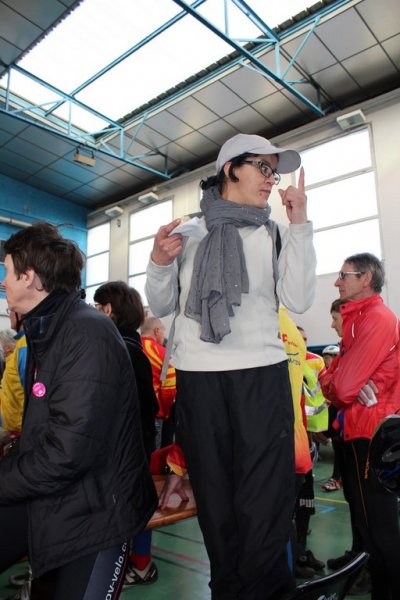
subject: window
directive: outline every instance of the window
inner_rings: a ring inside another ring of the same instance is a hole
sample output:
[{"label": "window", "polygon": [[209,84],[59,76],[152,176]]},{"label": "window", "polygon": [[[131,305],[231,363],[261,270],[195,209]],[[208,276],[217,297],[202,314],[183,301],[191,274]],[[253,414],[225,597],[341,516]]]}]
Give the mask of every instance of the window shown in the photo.
[{"label": "window", "polygon": [[309,219],[313,221],[315,233],[315,245],[317,256],[317,275],[338,271],[344,259],[351,254],[363,252],[371,252],[381,259],[381,248],[375,178],[372,162],[369,133],[367,128],[315,147],[302,153],[302,161],[305,171],[305,179],[307,187],[308,209]]},{"label": "window", "polygon": [[87,243],[86,278],[86,301],[92,304],[94,294],[99,285],[108,281],[109,277],[109,262],[110,240],[110,222],[106,223],[88,230]]},{"label": "window", "polygon": [[160,226],[171,222],[173,217],[172,204],[172,199],[131,214],[130,217],[130,236],[129,259],[129,285],[134,288],[140,293],[144,305],[147,305],[147,299],[144,290],[146,278],[146,269],[151,251],[153,246],[154,237]]}]

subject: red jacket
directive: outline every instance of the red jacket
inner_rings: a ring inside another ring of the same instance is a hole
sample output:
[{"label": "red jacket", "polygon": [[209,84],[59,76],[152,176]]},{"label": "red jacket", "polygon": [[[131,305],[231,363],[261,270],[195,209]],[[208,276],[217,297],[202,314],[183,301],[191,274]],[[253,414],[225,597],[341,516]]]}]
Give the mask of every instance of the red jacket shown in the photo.
[{"label": "red jacket", "polygon": [[[343,335],[340,355],[335,358],[329,370],[321,376],[320,381],[324,395],[331,400],[339,409],[339,423],[343,418],[343,437],[344,441],[362,437],[371,438],[375,428],[382,419],[400,408],[400,360],[399,323],[396,316],[383,302],[381,297],[376,294],[371,297],[358,301],[352,301],[340,306],[343,322]],[[357,401],[359,390],[371,379],[378,388],[377,404],[368,408]]]},{"label": "red jacket", "polygon": [[166,379],[162,381],[160,379],[163,363],[165,357],[166,349],[152,338],[146,336],[142,336],[143,351],[149,359],[151,366],[153,378],[153,385],[159,406],[159,410],[156,416],[165,419],[169,419],[172,406],[175,400],[176,392],[176,379],[175,370],[170,364],[168,367]]}]

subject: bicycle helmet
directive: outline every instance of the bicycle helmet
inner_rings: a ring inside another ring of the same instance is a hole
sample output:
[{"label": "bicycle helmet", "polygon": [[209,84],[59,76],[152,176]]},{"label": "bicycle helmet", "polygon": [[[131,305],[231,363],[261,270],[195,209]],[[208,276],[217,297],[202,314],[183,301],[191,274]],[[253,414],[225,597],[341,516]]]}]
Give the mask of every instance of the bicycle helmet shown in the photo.
[{"label": "bicycle helmet", "polygon": [[327,345],[322,351],[322,355],[326,355],[337,356],[339,353],[339,347],[336,345]]},{"label": "bicycle helmet", "polygon": [[395,493],[400,496],[400,415],[395,414],[387,417],[377,426],[370,443],[370,451],[369,458],[370,466],[376,475],[380,483],[389,491]]}]

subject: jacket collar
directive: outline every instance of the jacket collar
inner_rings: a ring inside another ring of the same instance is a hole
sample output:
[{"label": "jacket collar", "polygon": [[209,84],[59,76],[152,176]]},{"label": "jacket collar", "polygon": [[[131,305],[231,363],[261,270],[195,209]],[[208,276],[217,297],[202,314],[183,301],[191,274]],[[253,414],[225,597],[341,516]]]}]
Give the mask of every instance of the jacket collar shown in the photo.
[{"label": "jacket collar", "polygon": [[383,300],[379,294],[375,294],[367,298],[361,299],[363,300],[350,301],[345,304],[340,305],[340,311],[343,317],[351,315],[355,313],[361,312],[365,307],[370,307],[371,305],[382,304]]},{"label": "jacket collar", "polygon": [[24,330],[29,346],[33,351],[37,359],[40,355],[47,347],[55,333],[59,329],[59,325],[65,318],[73,304],[77,303],[80,299],[80,292],[73,292],[69,293],[63,290],[57,289],[52,292],[30,312],[25,315],[24,320]]}]

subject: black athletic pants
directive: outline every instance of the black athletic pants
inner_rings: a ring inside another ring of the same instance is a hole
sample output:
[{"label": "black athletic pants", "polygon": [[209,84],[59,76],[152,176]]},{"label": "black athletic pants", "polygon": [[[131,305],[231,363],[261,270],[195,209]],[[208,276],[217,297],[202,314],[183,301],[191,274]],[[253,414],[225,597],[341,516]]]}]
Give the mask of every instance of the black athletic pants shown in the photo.
[{"label": "black athletic pants", "polygon": [[[51,589],[51,600],[116,600],[120,596],[128,555],[128,544],[124,543],[79,558],[45,574],[38,582],[33,583],[32,598],[43,598],[38,589],[36,596],[34,590],[42,585],[48,590]],[[28,523],[26,507],[22,503],[15,506],[0,506],[0,574],[27,555],[28,550],[27,536],[28,528]]]},{"label": "black athletic pants", "polygon": [[177,440],[182,444],[197,505],[199,520],[211,565],[211,586],[213,600],[280,600],[286,592],[294,587],[294,581],[288,565],[287,546],[290,536],[295,494],[293,407],[286,361],[272,366],[224,372],[191,372],[177,371]]},{"label": "black athletic pants", "polygon": [[343,442],[344,456],[344,468],[346,472],[347,494],[347,499],[353,510],[354,525],[362,541],[362,546],[370,555],[369,565],[372,585],[371,600],[400,600],[400,532],[397,500],[397,496],[386,491],[378,481],[373,472],[370,468],[366,479],[365,475],[369,445],[369,439],[361,438],[347,442]]}]

